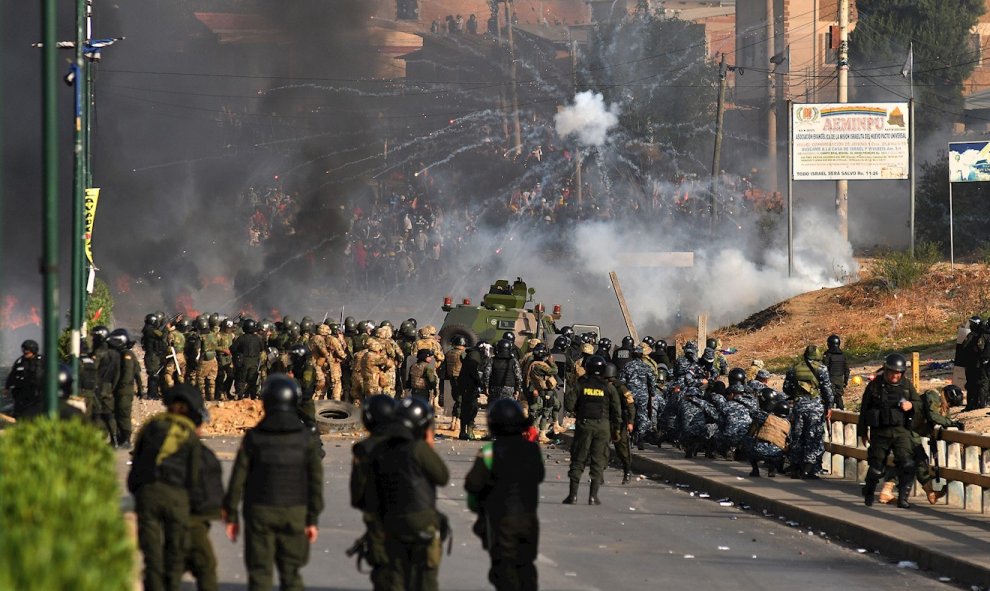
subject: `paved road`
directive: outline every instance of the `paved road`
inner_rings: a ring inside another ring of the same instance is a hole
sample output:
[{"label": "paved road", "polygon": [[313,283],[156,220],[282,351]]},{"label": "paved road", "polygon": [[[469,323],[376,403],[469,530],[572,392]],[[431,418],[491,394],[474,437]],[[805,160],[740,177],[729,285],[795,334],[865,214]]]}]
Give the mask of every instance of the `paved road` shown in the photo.
[{"label": "paved road", "polygon": [[[562,506],[559,501],[567,494],[567,452],[550,448],[547,460],[547,480],[541,490],[542,541],[538,564],[541,589],[561,591],[651,589],[662,585],[666,589],[789,590],[813,585],[817,589],[906,589],[919,590],[956,588],[910,569],[898,568],[879,557],[867,555],[774,520],[719,503],[665,483],[642,479],[625,486],[606,484],[601,493],[603,506]],[[350,466],[350,440],[326,441],[325,475],[327,508],[321,518],[321,534],[304,574],[308,589],[319,591],[371,589],[367,577],[357,572],[343,552],[360,533],[360,515],[350,508],[346,489]],[[450,516],[455,530],[453,555],[445,556],[440,575],[441,589],[463,591],[487,590],[488,559],[470,530],[474,515],[466,510],[462,483],[479,444],[445,440],[436,446],[452,471],[452,484],[440,493],[440,508]],[[245,589],[242,546],[225,540],[218,525],[211,531],[220,562],[221,589],[229,591]],[[238,440],[221,438],[208,441],[229,469]],[[606,476],[618,481],[616,471],[610,470]],[[582,486],[581,497],[586,499],[587,487]],[[190,581],[183,589],[195,589]]]}]

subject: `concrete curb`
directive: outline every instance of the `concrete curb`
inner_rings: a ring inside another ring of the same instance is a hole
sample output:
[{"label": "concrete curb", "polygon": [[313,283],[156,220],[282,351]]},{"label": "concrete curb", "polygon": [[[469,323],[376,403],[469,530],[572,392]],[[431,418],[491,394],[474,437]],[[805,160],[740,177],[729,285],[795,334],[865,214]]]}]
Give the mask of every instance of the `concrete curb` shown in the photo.
[{"label": "concrete curb", "polygon": [[[854,544],[873,550],[898,561],[905,560],[917,563],[920,569],[951,576],[954,582],[990,588],[990,546],[969,549],[971,558],[934,548],[934,544],[917,542],[871,526],[871,520],[865,519],[858,522],[802,507],[788,501],[771,498],[753,491],[744,485],[754,480],[743,480],[737,485],[696,474],[661,459],[646,457],[634,451],[632,457],[633,470],[644,475],[656,476],[709,493],[713,499],[728,497],[738,504],[745,504],[758,513],[763,511],[795,521],[808,528],[824,532],[837,539],[850,541]],[[561,442],[569,448],[573,436],[569,433],[560,435]],[[840,493],[840,482],[819,481],[835,489],[835,494]],[[986,528],[985,520],[974,519],[973,525],[979,528]]]}]

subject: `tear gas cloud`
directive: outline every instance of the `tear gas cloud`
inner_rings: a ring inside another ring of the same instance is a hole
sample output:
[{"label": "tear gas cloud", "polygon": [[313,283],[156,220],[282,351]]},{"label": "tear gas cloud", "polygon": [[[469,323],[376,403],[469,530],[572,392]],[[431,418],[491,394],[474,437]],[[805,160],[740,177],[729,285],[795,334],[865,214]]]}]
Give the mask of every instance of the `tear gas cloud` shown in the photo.
[{"label": "tear gas cloud", "polygon": [[574,98],[574,102],[563,109],[555,116],[556,131],[563,139],[570,135],[575,135],[583,146],[600,146],[604,144],[609,131],[618,124],[618,105],[614,104],[605,107],[603,95],[589,91],[577,93]]}]

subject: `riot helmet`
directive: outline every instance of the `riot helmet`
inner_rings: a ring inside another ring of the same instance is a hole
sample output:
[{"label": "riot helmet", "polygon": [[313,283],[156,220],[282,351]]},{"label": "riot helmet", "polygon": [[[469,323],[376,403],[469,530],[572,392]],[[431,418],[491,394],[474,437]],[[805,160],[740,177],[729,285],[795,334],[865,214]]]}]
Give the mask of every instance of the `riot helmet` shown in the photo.
[{"label": "riot helmet", "polygon": [[400,401],[396,410],[396,418],[407,428],[411,431],[414,437],[418,439],[424,437],[427,430],[431,427],[434,417],[434,412],[432,407],[428,401],[418,397],[407,397]]},{"label": "riot helmet", "polygon": [[451,346],[462,346],[467,347],[467,339],[462,335],[458,334],[451,337],[450,342]]},{"label": "riot helmet", "polygon": [[886,356],[883,367],[884,369],[898,373],[905,373],[907,365],[906,358],[901,354],[897,353],[893,353]]},{"label": "riot helmet", "polygon": [[549,355],[549,351],[545,345],[541,343],[535,346],[532,350],[532,357],[538,361],[542,361],[546,359]]},{"label": "riot helmet", "polygon": [[210,314],[208,318],[208,323],[210,328],[214,328],[219,327],[221,319],[219,313],[215,312]]},{"label": "riot helmet", "polygon": [[71,396],[73,387],[73,380],[71,367],[64,363],[58,365],[57,381],[59,397],[63,399],[67,399]]},{"label": "riot helmet", "polygon": [[502,339],[510,342],[513,343],[515,342],[516,336],[514,332],[512,331],[506,331],[503,336]]},{"label": "riot helmet", "polygon": [[207,317],[203,316],[199,316],[196,320],[196,329],[200,332],[208,332],[210,329],[209,321]]},{"label": "riot helmet", "polygon": [[242,327],[245,333],[249,334],[253,334],[257,332],[258,327],[258,323],[252,319],[248,318],[243,321]]},{"label": "riot helmet", "polygon": [[497,342],[495,346],[495,357],[497,358],[506,359],[512,357],[513,347],[513,342],[503,339]]},{"label": "riot helmet", "polygon": [[827,346],[829,351],[837,352],[840,348],[841,341],[839,336],[835,334],[831,334],[827,339]]},{"label": "riot helmet", "polygon": [[29,352],[36,356],[39,355],[40,347],[37,341],[29,339],[22,342],[21,347],[22,352],[26,353]]},{"label": "riot helmet", "polygon": [[377,428],[385,425],[394,420],[396,413],[396,400],[390,396],[384,394],[380,394],[369,397],[362,406],[361,415],[363,425],[369,432],[373,432]]},{"label": "riot helmet", "polygon": [[186,318],[182,318],[177,322],[176,327],[179,332],[184,333],[188,332],[191,327],[191,321]]},{"label": "riot helmet", "polygon": [[96,325],[90,332],[93,342],[93,348],[95,349],[105,343],[110,333],[109,329],[103,325]]},{"label": "riot helmet", "polygon": [[[634,339],[630,336],[624,336],[621,342],[621,348],[629,350],[634,346]],[[647,337],[643,342],[650,344]]]},{"label": "riot helmet", "polygon": [[951,384],[943,387],[943,393],[950,407],[959,406],[963,404],[963,392],[957,385]]},{"label": "riot helmet", "polygon": [[744,369],[736,367],[730,370],[728,376],[729,385],[744,384],[746,379],[746,373]]},{"label": "riot helmet", "polygon": [[609,379],[614,379],[618,377],[618,367],[613,363],[607,361],[603,376],[604,378]]},{"label": "riot helmet", "polygon": [[560,329],[559,335],[560,334],[570,339],[573,339],[575,332],[572,326],[565,326]]},{"label": "riot helmet", "polygon": [[560,351],[567,349],[569,345],[569,339],[564,336],[558,336],[555,340],[553,345],[553,349]]},{"label": "riot helmet", "polygon": [[607,363],[606,359],[599,355],[593,355],[584,363],[584,367],[590,375],[599,376],[603,376]]},{"label": "riot helmet", "polygon": [[612,345],[612,341],[608,338],[601,338],[597,344],[598,350],[607,353],[611,352]]},{"label": "riot helmet", "polygon": [[706,348],[711,348],[714,352],[714,350],[718,349],[718,343],[716,339],[712,337],[710,337],[706,339]]},{"label": "riot helmet", "polygon": [[130,338],[127,330],[123,328],[119,328],[112,331],[107,338],[108,345],[114,349],[121,350],[125,349],[130,341]]},{"label": "riot helmet", "polygon": [[150,313],[145,316],[145,321],[144,319],[145,324],[154,327],[157,325],[157,318],[154,313]]},{"label": "riot helmet", "polygon": [[521,434],[527,427],[527,419],[519,403],[510,398],[501,398],[492,403],[488,410],[488,427],[493,436],[504,436]]},{"label": "riot helmet", "polygon": [[302,359],[306,357],[309,353],[309,352],[305,345],[300,343],[292,346],[289,351],[289,354],[294,358],[298,359]]},{"label": "riot helmet", "polygon": [[312,319],[308,317],[304,317],[300,323],[300,329],[302,333],[310,335],[314,333],[315,329],[315,323]]},{"label": "riot helmet", "polygon": [[268,377],[265,381],[262,388],[262,396],[263,406],[266,413],[285,412],[295,412],[300,396],[300,389],[298,383],[293,379],[284,374],[275,374]]}]

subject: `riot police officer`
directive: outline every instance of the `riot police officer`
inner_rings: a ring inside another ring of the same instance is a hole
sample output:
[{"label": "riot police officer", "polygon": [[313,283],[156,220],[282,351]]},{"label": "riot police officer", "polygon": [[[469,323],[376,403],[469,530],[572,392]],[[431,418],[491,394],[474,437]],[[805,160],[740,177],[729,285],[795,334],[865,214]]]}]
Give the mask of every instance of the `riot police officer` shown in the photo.
[{"label": "riot police officer", "polygon": [[576,388],[567,392],[564,404],[565,409],[576,416],[576,426],[571,451],[571,459],[569,473],[570,487],[568,496],[563,500],[564,504],[576,504],[580,479],[586,465],[590,462],[591,483],[588,501],[590,505],[601,505],[598,494],[603,479],[609,441],[618,439],[621,426],[621,408],[618,391],[605,380],[606,361],[602,356],[592,355],[585,364],[586,374],[577,380]]},{"label": "riot police officer", "polygon": [[236,393],[239,398],[256,398],[258,389],[259,369],[261,362],[261,356],[264,346],[262,339],[257,333],[259,324],[253,319],[246,319],[243,323],[244,333],[236,338],[230,346],[231,355],[233,359]]},{"label": "riot police officer", "polygon": [[499,399],[488,409],[488,424],[495,441],[483,445],[466,477],[464,486],[469,496],[469,508],[477,513],[483,536],[483,547],[488,550],[491,561],[489,580],[499,591],[530,589],[536,589],[538,577],[535,562],[538,553],[539,537],[539,521],[537,515],[539,496],[538,489],[546,474],[539,445],[526,440],[523,434],[529,424],[520,405],[511,399]]},{"label": "riot police officer", "polygon": [[868,442],[867,459],[869,467],[863,492],[865,504],[870,507],[874,501],[874,493],[885,467],[888,455],[893,454],[898,474],[898,507],[909,508],[908,496],[913,483],[915,469],[911,436],[912,413],[916,408],[921,412],[921,399],[911,382],[905,376],[906,360],[902,354],[892,353],[885,358],[882,370],[876,378],[870,382],[865,390],[856,434],[865,446]]},{"label": "riot police officer", "polygon": [[298,417],[299,385],[291,378],[280,373],[268,377],[262,389],[262,398],[265,414],[261,422],[245,434],[235,460],[223,505],[226,513],[227,536],[235,543],[240,532],[238,510],[243,497],[245,525],[245,560],[251,589],[272,589],[273,566],[277,564],[283,589],[303,589],[300,570],[309,560],[308,546],[318,539],[318,518],[323,509],[323,473],[318,443]]},{"label": "riot police officer", "polygon": [[144,325],[142,329],[141,343],[144,354],[144,362],[148,385],[147,394],[151,400],[159,397],[159,380],[161,376],[162,366],[165,360],[167,348],[166,333],[161,325],[164,320],[164,312],[160,317],[156,312],[146,315]]},{"label": "riot police officer", "polygon": [[822,362],[828,370],[832,387],[834,407],[840,410],[844,410],[843,392],[848,383],[850,375],[850,370],[844,353],[841,348],[841,340],[838,335],[832,334],[827,339],[827,349],[824,354]]},{"label": "riot police officer", "polygon": [[14,418],[32,414],[40,414],[44,409],[44,401],[41,394],[42,368],[38,342],[29,339],[24,341],[21,346],[22,354],[14,363],[7,377],[4,388],[6,394],[12,396],[14,403]]},{"label": "riot police officer", "polygon": [[396,420],[388,427],[383,440],[376,445],[370,464],[375,482],[379,516],[385,532],[385,548],[388,558],[385,575],[392,583],[394,589],[414,589],[422,591],[435,591],[439,588],[437,579],[446,519],[436,510],[436,488],[449,482],[449,469],[433,448],[433,407],[421,398],[409,397],[400,401],[396,413]]},{"label": "riot police officer", "polygon": [[111,332],[107,340],[108,345],[120,355],[120,376],[113,390],[114,419],[116,424],[116,442],[118,447],[127,449],[131,447],[130,439],[132,431],[132,423],[131,418],[134,396],[141,396],[142,387],[140,377],[140,366],[136,356],[131,349],[134,343],[130,339],[126,329],[118,328]]}]

